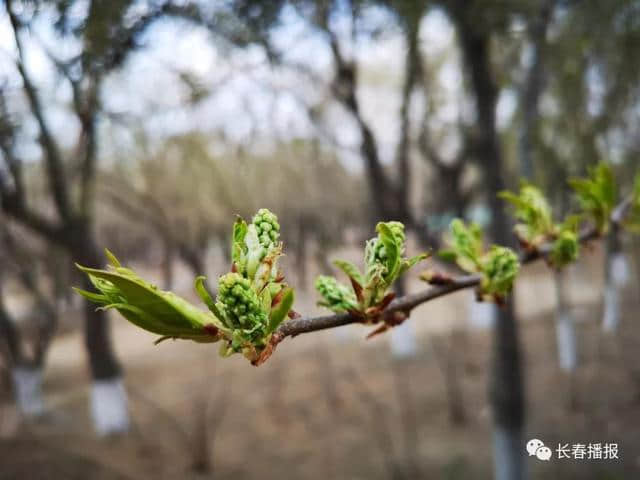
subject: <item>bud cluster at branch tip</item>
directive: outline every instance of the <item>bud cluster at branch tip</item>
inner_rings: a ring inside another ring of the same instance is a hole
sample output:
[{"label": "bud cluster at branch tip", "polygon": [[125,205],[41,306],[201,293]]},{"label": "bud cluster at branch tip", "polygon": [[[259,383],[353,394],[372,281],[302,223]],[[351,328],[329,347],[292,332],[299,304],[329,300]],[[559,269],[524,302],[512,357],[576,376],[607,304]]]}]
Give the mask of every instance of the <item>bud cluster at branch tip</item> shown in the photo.
[{"label": "bud cluster at branch tip", "polygon": [[240,218],[234,223],[232,243],[233,271],[218,278],[218,294],[215,302],[205,287],[205,277],[200,276],[195,281],[195,290],[210,311],[203,311],[185,300],[170,292],[165,292],[144,280],[130,269],[122,267],[114,255],[106,251],[111,264],[107,270],[78,267],[87,275],[98,292],[92,292],[76,289],[78,293],[106,309],[115,308],[127,319],[139,327],[162,336],[157,342],[167,339],[186,339],[206,343],[221,342],[221,354],[225,356],[235,353],[241,353],[254,363],[259,363],[267,348],[272,334],[287,317],[293,315],[294,292],[284,281],[284,276],[276,264],[282,253],[282,243],[278,241],[280,228],[276,216],[266,209],[260,209],[250,225]]},{"label": "bud cluster at branch tip", "polygon": [[347,311],[357,316],[365,323],[374,323],[383,318],[381,314],[395,296],[390,290],[396,280],[418,262],[428,257],[427,253],[410,258],[404,258],[406,238],[403,224],[395,221],[378,223],[376,228],[377,236],[367,241],[364,254],[364,272],[350,262],[339,260],[334,261],[334,265],[343,271],[350,280],[351,288],[339,282],[333,277],[321,276],[316,279],[315,286],[322,298],[317,304],[337,312],[343,312]]}]

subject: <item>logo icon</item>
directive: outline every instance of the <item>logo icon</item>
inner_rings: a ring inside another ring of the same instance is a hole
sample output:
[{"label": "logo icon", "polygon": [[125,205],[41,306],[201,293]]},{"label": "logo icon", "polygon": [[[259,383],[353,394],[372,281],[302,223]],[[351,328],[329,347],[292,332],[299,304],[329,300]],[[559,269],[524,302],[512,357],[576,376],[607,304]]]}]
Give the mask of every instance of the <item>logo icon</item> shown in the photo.
[{"label": "logo icon", "polygon": [[529,456],[536,456],[536,458],[542,461],[549,461],[552,455],[552,452],[550,448],[546,447],[542,441],[538,439],[532,439],[527,442],[526,447]]}]

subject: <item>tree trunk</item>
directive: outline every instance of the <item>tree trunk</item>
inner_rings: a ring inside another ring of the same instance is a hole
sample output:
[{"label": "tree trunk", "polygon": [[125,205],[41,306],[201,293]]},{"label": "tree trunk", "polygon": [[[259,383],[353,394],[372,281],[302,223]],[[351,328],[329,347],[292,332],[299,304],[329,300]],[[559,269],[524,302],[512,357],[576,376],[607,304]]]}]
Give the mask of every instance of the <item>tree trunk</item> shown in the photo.
[{"label": "tree trunk", "polygon": [[618,328],[620,317],[620,290],[628,280],[628,265],[621,248],[618,229],[614,226],[607,240],[607,244],[605,262],[605,280],[603,314],[602,328],[605,333],[614,333]]},{"label": "tree trunk", "polygon": [[42,363],[29,362],[25,356],[23,351],[20,331],[16,327],[4,305],[2,293],[2,278],[0,278],[0,339],[4,344],[1,349],[7,353],[7,365],[11,372],[11,380],[15,402],[21,414],[29,418],[37,417],[43,414],[45,409],[42,394]]},{"label": "tree trunk", "polygon": [[6,362],[10,365],[21,363],[23,357],[19,334],[9,315],[8,311],[5,308],[2,299],[2,293],[0,287],[0,339],[4,344],[2,349],[8,357]]},{"label": "tree trunk", "polygon": [[533,154],[538,124],[539,99],[544,86],[544,58],[546,51],[546,34],[552,11],[551,2],[545,2],[538,16],[529,23],[529,34],[532,51],[532,59],[527,74],[523,91],[521,96],[522,122],[519,141],[519,151],[521,175],[528,180],[532,180],[534,175],[534,167]]},{"label": "tree trunk", "polygon": [[[491,236],[494,242],[505,245],[511,244],[510,225],[504,213],[504,206],[496,194],[505,189],[504,170],[496,127],[496,107],[498,90],[492,77],[489,47],[490,33],[476,18],[471,18],[469,12],[475,11],[465,1],[454,2],[450,10],[457,28],[460,45],[472,88],[476,107],[476,119],[478,132],[477,145],[478,160],[484,173],[489,205],[492,213]],[[499,309],[496,326],[493,330],[493,356],[490,374],[489,394],[494,424],[494,472],[496,480],[519,480],[524,478],[526,473],[522,448],[522,438],[525,415],[521,359],[518,330],[514,315],[512,294],[504,307]]]},{"label": "tree trunk", "polygon": [[[109,328],[109,320],[106,312],[96,310],[94,304],[84,301],[85,319],[85,345],[89,359],[89,364],[93,382],[91,393],[91,400],[90,409],[95,429],[99,435],[107,435],[121,433],[127,431],[129,427],[128,402],[122,379],[122,370],[113,350]],[[90,238],[85,237],[76,254],[79,262],[90,267],[100,267],[103,263],[98,253],[98,249]],[[90,290],[93,288],[86,275],[83,279],[83,287]]]},{"label": "tree trunk", "polygon": [[[392,356],[398,358],[406,358],[414,356],[418,350],[415,332],[412,326],[412,322],[406,321],[400,325],[395,327],[391,331],[391,337],[390,341]],[[406,283],[404,277],[400,277],[396,282],[395,287],[395,292],[397,297],[403,296],[406,292]]]},{"label": "tree trunk", "polygon": [[567,296],[566,273],[564,269],[554,271],[555,288],[557,296],[556,317],[556,325],[557,343],[558,359],[560,367],[563,371],[570,373],[574,372],[577,365],[577,347],[576,334],[574,320],[571,314],[569,302]]},{"label": "tree trunk", "polygon": [[174,268],[175,248],[172,241],[169,239],[165,239],[163,243],[163,259],[162,263],[163,281],[163,285],[165,290],[172,290],[174,281]]},{"label": "tree trunk", "polygon": [[307,291],[307,252],[308,230],[305,218],[298,218],[298,228],[295,253],[297,278],[299,288],[303,291]]}]

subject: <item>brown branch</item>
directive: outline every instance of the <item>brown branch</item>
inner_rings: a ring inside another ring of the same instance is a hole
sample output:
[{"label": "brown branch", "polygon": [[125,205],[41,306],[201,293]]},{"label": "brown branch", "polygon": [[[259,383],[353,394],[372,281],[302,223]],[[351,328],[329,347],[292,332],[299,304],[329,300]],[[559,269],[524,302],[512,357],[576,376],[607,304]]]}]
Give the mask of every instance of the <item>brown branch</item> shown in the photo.
[{"label": "brown branch", "polygon": [[[379,318],[379,322],[383,321],[391,324],[398,323],[397,317],[399,313],[407,319],[413,309],[424,303],[457,291],[472,287],[478,286],[482,280],[482,276],[478,274],[469,274],[450,278],[450,282],[444,285],[437,285],[416,293],[400,297],[391,302]],[[311,317],[303,317],[289,320],[280,326],[273,335],[270,344],[261,357],[254,364],[258,365],[264,362],[273,352],[278,344],[287,337],[294,337],[301,334],[358,323],[362,323],[362,317],[348,313],[343,313],[323,316]],[[551,251],[552,245],[546,244],[535,250],[520,255],[521,264],[527,264],[547,257]],[[612,212],[610,219],[612,224],[617,225],[621,223],[631,203],[631,199],[627,198],[618,205]],[[600,237],[601,233],[594,227],[589,227],[578,236],[581,244]]]},{"label": "brown branch", "polygon": [[39,141],[44,151],[49,183],[58,212],[62,218],[67,219],[71,217],[72,213],[69,201],[62,158],[59,148],[52,135],[44,116],[44,110],[37,93],[37,90],[25,68],[24,59],[24,49],[19,35],[22,28],[21,21],[12,10],[11,1],[7,0],[5,6],[12,28],[18,54],[17,67],[23,82],[23,87],[32,112],[38,124],[40,130]]}]

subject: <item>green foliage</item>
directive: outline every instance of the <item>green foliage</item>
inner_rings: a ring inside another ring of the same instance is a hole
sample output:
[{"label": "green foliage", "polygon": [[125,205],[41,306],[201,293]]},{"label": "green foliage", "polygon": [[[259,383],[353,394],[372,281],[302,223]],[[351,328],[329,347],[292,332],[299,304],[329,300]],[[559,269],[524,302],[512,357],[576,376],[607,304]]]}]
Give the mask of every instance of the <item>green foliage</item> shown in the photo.
[{"label": "green foliage", "polygon": [[[478,273],[483,277],[479,287],[479,296],[486,300],[502,302],[505,296],[512,290],[513,282],[519,270],[519,263],[517,255],[511,249],[494,245],[486,252],[483,241],[483,232],[479,225],[473,223],[466,225],[461,219],[455,219],[451,222],[450,229],[449,247],[439,252],[439,256],[446,260],[454,262],[463,270],[470,273]],[[424,277],[428,281],[429,277]]]},{"label": "green foliage", "polygon": [[188,339],[200,342],[216,342],[226,333],[230,333],[220,319],[208,312],[199,309],[180,297],[170,292],[166,292],[147,282],[130,269],[122,267],[115,257],[107,249],[107,254],[110,264],[107,270],[89,268],[77,265],[87,276],[98,292],[90,292],[77,288],[73,289],[87,299],[100,305],[102,309],[115,308],[129,321],[141,328],[164,337]]},{"label": "green foliage", "polygon": [[268,327],[268,310],[264,308],[257,294],[251,287],[251,282],[237,273],[229,273],[220,277],[218,281],[218,294],[216,307],[225,326],[233,332],[230,344],[223,345],[222,351],[225,355],[261,344],[266,335],[266,331]]},{"label": "green foliage", "polygon": [[232,269],[251,281],[255,290],[260,291],[266,284],[275,280],[279,275],[277,260],[282,254],[282,243],[278,242],[280,231],[280,226],[275,215],[266,209],[262,209],[255,215],[251,224],[247,224],[244,219],[239,217],[234,224],[232,238]]},{"label": "green foliage", "polygon": [[483,252],[484,247],[483,240],[483,233],[481,227],[476,223],[471,223],[468,227],[461,219],[453,219],[450,225],[451,239],[451,248],[441,250],[438,255],[444,259],[450,261],[455,261],[461,269],[469,272],[476,271],[479,266],[479,260]]},{"label": "green foliage", "polygon": [[640,172],[638,172],[635,177],[631,196],[628,216],[624,224],[625,228],[633,233],[640,234]]},{"label": "green foliage", "polygon": [[173,293],[162,291],[142,279],[132,270],[122,267],[115,257],[107,249],[106,253],[111,265],[108,270],[94,269],[78,266],[88,276],[98,293],[75,289],[79,294],[105,308],[114,308],[130,321],[139,327],[162,336],[159,341],[169,338],[194,340],[200,342],[222,342],[221,353],[225,356],[238,352],[255,362],[267,345],[272,334],[291,312],[294,300],[294,291],[284,283],[284,277],[278,268],[277,261],[282,254],[282,244],[278,241],[280,228],[276,216],[264,208],[255,215],[251,225],[238,217],[233,228],[232,248],[233,264],[231,272],[221,276],[218,281],[218,294],[215,302],[204,285],[205,277],[199,276],[195,281],[195,290],[211,312],[203,311]]},{"label": "green foliage", "polygon": [[536,187],[523,181],[518,194],[502,191],[499,195],[514,207],[514,215],[518,221],[514,228],[514,232],[525,249],[529,251],[536,251],[545,243],[552,242],[552,248],[546,260],[555,268],[561,268],[576,260],[579,254],[579,244],[577,231],[580,217],[575,215],[567,217],[564,222],[556,225],[553,221],[552,210],[543,193]]},{"label": "green foliage", "polygon": [[556,268],[561,268],[577,260],[580,246],[578,235],[578,217],[571,215],[563,224],[556,226],[556,232],[551,251],[548,258],[550,264]]},{"label": "green foliage", "polygon": [[594,223],[600,234],[606,233],[609,229],[610,217],[612,211],[615,206],[617,195],[617,191],[613,173],[610,166],[604,163],[602,163],[590,169],[588,178],[574,178],[569,180],[569,184],[573,189],[581,208],[584,212]]},{"label": "green foliage", "polygon": [[343,312],[358,310],[358,303],[355,295],[350,288],[340,283],[334,277],[323,275],[319,275],[315,282],[315,288],[320,293],[322,300],[318,302],[318,305],[328,308],[336,312]]},{"label": "green foliage", "polygon": [[481,271],[483,276],[480,288],[482,296],[496,301],[501,302],[506,295],[511,292],[514,281],[518,273],[520,266],[518,257],[514,251],[506,247],[494,245],[480,258]]},{"label": "green foliage", "polygon": [[338,260],[333,263],[347,275],[351,283],[351,289],[331,277],[322,276],[317,279],[315,285],[322,298],[319,304],[336,312],[350,311],[358,314],[364,318],[378,316],[394,296],[389,291],[396,279],[421,260],[427,258],[428,254],[423,254],[410,258],[404,258],[406,240],[403,223],[393,221],[377,223],[376,230],[378,235],[366,242],[364,257],[365,270],[363,274],[355,265],[345,261]]},{"label": "green foliage", "polygon": [[267,209],[260,209],[252,219],[252,223],[255,227],[260,244],[266,249],[268,249],[274,246],[280,235],[280,226],[275,215]]},{"label": "green foliage", "polygon": [[547,240],[547,235],[554,229],[551,209],[546,199],[540,189],[530,184],[523,182],[517,195],[511,192],[506,191],[499,194],[500,198],[502,198],[513,205],[514,209],[514,215],[519,222],[514,229],[515,234],[523,245],[527,248],[536,248]]}]

